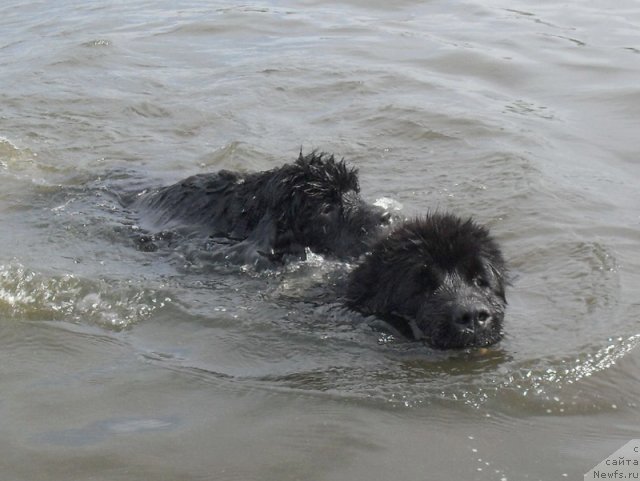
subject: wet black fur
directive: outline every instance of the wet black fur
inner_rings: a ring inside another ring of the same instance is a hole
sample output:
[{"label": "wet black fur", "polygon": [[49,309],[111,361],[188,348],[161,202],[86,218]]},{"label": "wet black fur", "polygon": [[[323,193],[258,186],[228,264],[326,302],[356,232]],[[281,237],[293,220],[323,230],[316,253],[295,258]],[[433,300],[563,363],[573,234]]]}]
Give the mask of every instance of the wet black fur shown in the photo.
[{"label": "wet black fur", "polygon": [[305,156],[301,154],[295,162],[264,172],[242,173],[225,170],[192,176],[173,185],[140,195],[134,206],[151,230],[185,228],[196,230],[206,236],[232,242],[240,263],[257,263],[261,258],[279,262],[288,257],[305,258],[305,247],[316,253],[328,255],[343,259],[359,255],[366,251],[368,241],[388,220],[388,216],[382,209],[367,204],[360,198],[357,171],[347,166],[343,160],[337,162],[333,156],[314,152]]},{"label": "wet black fur", "polygon": [[501,339],[505,306],[506,267],[499,247],[486,228],[470,220],[464,220],[449,214],[432,214],[404,223],[374,245],[371,252],[351,273],[347,289],[347,304],[353,309],[382,318],[406,336],[421,339],[438,348],[454,348],[491,345]]}]

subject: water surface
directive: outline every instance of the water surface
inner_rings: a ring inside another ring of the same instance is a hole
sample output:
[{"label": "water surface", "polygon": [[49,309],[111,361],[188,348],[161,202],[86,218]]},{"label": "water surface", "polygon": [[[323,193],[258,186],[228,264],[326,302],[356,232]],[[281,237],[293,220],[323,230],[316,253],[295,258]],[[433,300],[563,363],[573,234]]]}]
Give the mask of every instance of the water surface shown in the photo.
[{"label": "water surface", "polygon": [[[515,480],[575,479],[638,434],[640,308],[638,119],[640,115],[639,7],[636,2],[537,2],[341,2],[115,2],[4,3],[0,8],[0,446],[0,468],[8,480],[294,480],[434,479]],[[359,168],[363,194],[370,202],[390,198],[408,217],[432,210],[450,210],[488,224],[503,246],[512,271],[505,339],[489,352],[440,352],[385,337],[340,308],[329,285],[351,266],[316,258],[267,273],[212,264],[207,254],[190,245],[149,254],[133,248],[136,222],[121,206],[118,195],[218,169],[265,170],[293,160],[301,148],[332,151]]]}]

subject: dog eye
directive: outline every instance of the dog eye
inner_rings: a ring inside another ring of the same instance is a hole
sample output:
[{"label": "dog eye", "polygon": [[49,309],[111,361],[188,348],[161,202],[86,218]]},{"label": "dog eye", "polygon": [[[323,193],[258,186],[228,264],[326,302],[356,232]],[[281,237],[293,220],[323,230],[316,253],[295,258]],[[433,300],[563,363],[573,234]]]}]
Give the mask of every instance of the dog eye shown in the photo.
[{"label": "dog eye", "polygon": [[332,213],[335,209],[335,206],[329,204],[325,204],[320,210],[320,214],[324,215],[328,215]]},{"label": "dog eye", "polygon": [[484,288],[490,287],[488,282],[484,277],[480,276],[475,276],[472,281],[475,287]]}]

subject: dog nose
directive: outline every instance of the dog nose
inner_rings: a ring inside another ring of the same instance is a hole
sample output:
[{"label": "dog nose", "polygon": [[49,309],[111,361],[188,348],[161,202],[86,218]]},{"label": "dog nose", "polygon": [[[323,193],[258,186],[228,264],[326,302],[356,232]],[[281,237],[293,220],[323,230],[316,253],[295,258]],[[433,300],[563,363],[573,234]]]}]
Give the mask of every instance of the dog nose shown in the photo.
[{"label": "dog nose", "polygon": [[462,306],[454,311],[453,320],[454,325],[461,331],[469,331],[473,332],[477,329],[482,329],[487,327],[491,322],[491,314],[487,309],[481,306]]},{"label": "dog nose", "polygon": [[388,224],[391,222],[392,216],[390,212],[386,211],[383,211],[380,216],[380,220],[382,224]]}]

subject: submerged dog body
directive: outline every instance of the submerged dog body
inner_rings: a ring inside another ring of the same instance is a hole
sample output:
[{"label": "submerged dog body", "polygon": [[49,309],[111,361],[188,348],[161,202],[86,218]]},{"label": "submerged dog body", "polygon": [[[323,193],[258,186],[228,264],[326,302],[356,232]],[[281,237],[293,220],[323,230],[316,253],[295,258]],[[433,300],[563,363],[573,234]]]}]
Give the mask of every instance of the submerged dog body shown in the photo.
[{"label": "submerged dog body", "polygon": [[360,197],[357,171],[331,156],[314,152],[305,156],[301,154],[295,163],[264,172],[241,173],[224,170],[216,173],[195,175],[173,185],[140,195],[133,208],[142,212],[155,229],[187,228],[196,230],[209,238],[221,238],[234,243],[243,252],[240,261],[252,263],[252,258],[264,257],[272,261],[279,261],[288,256],[304,259],[306,247],[316,253],[344,259],[360,255],[367,250],[368,243],[389,220],[388,214],[382,209],[365,203]]},{"label": "submerged dog body", "polygon": [[464,220],[448,214],[432,214],[425,217],[406,222],[373,245],[372,252],[351,272],[347,289],[347,304],[353,309],[382,318],[407,337],[424,340],[434,347],[446,349],[490,345],[500,340],[506,300],[505,296],[506,268],[499,246],[490,235],[487,229],[470,220]]},{"label": "submerged dog body", "polygon": [[[357,172],[335,157],[314,153],[300,157],[293,163],[266,172],[242,173],[227,171],[196,175],[172,185],[138,195],[132,206],[139,213],[142,226],[152,231],[186,232],[219,248],[224,261],[265,267],[290,259],[305,259],[306,250],[340,259],[351,259],[367,252],[347,279],[346,304],[352,309],[381,318],[406,337],[422,340],[437,348],[459,348],[490,345],[501,340],[505,307],[506,266],[499,247],[485,227],[449,214],[432,214],[402,223],[391,231],[385,230],[391,218],[383,209],[365,203],[360,196]],[[140,248],[153,251],[153,236],[142,236]]]}]

